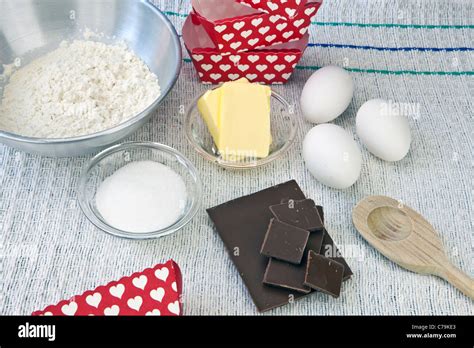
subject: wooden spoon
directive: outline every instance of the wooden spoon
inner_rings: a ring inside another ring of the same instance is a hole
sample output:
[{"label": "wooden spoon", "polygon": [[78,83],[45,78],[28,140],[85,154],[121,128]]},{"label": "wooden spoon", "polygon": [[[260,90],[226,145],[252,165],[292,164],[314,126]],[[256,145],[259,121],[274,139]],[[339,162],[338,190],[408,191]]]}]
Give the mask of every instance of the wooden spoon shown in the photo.
[{"label": "wooden spoon", "polygon": [[353,210],[353,222],[356,228],[369,243],[389,259],[408,270],[422,274],[431,274],[443,278],[457,288],[467,296],[474,300],[474,280],[453,265],[448,259],[436,231],[420,214],[394,199],[383,196],[369,196],[358,203]]}]

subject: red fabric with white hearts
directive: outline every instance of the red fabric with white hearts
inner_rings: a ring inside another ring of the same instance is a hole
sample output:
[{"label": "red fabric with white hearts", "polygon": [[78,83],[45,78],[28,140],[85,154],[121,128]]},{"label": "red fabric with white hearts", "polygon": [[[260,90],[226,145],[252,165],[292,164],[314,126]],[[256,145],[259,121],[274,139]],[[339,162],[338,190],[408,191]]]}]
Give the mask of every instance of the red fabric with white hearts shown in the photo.
[{"label": "red fabric with white hearts", "polygon": [[111,282],[104,286],[100,286],[91,291],[86,291],[81,295],[75,296],[68,300],[61,301],[57,304],[48,306],[42,310],[33,312],[32,315],[80,316],[97,315],[127,315],[131,316],[148,315],[176,316],[182,313],[182,305],[180,299],[182,291],[182,281],[180,269],[174,261],[171,260],[164,264],[160,264],[116,281]]},{"label": "red fabric with white hearts", "polygon": [[304,7],[308,0],[236,0],[239,2],[266,13],[276,14],[280,15],[284,18],[290,19],[294,17],[298,11],[300,11],[302,7]]},{"label": "red fabric with white hearts", "polygon": [[[193,0],[193,7],[197,16],[212,40],[216,45],[222,55],[226,55],[234,53],[257,49],[269,46],[301,39],[307,32],[312,18],[317,12],[322,2],[309,1],[302,10],[297,13],[293,19],[287,20],[278,15],[273,15],[261,12],[249,15],[239,16],[239,11],[227,1],[218,4],[214,4],[214,0],[200,0],[197,6],[197,0]],[[207,18],[212,13],[225,6],[229,7],[222,12],[227,16],[232,13],[235,16],[215,20],[211,20]],[[239,6],[246,8],[246,6],[239,4]]]}]

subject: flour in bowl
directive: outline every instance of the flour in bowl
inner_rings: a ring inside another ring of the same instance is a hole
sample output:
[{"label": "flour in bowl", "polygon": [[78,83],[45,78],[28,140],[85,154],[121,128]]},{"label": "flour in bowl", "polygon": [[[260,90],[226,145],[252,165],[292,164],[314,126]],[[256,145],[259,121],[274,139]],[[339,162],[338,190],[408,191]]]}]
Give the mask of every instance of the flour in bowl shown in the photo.
[{"label": "flour in bowl", "polygon": [[8,83],[5,87],[3,97],[0,103],[0,129],[20,135],[41,138],[64,138],[90,134],[108,129],[129,119],[146,109],[161,93],[157,76],[150,71],[144,62],[127,48],[125,44],[109,45],[92,41],[77,40],[70,42],[62,42],[60,47],[12,73]]}]

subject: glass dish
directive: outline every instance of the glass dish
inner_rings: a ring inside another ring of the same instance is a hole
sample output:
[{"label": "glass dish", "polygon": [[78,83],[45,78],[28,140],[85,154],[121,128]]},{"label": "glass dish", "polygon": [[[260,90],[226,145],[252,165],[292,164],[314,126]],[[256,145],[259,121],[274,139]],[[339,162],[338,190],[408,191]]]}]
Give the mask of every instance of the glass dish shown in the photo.
[{"label": "glass dish", "polygon": [[[199,208],[202,196],[201,182],[196,169],[192,163],[178,151],[168,146],[152,142],[130,142],[113,146],[101,152],[95,156],[84,170],[79,181],[78,192],[78,199],[82,210],[86,216],[95,226],[108,233],[117,236],[132,239],[148,239],[160,237],[173,233],[185,226],[194,216]],[[97,210],[95,203],[95,195],[100,184],[108,177],[122,167],[134,161],[143,161],[145,160],[156,161],[169,167],[181,176],[185,183],[187,191],[187,201],[181,217],[173,224],[163,229],[151,232],[139,233],[123,231],[108,224]]]},{"label": "glass dish", "polygon": [[219,154],[211,135],[205,122],[198,111],[197,104],[198,100],[205,92],[194,99],[188,108],[187,112],[185,128],[186,128],[186,137],[195,150],[206,159],[225,168],[234,169],[246,169],[255,168],[269,163],[281,157],[287,152],[294,142],[297,130],[297,120],[295,116],[294,108],[280,95],[272,90],[271,103],[271,116],[270,114],[272,142],[269,155],[267,158],[243,158],[237,161],[231,161],[223,159]]}]

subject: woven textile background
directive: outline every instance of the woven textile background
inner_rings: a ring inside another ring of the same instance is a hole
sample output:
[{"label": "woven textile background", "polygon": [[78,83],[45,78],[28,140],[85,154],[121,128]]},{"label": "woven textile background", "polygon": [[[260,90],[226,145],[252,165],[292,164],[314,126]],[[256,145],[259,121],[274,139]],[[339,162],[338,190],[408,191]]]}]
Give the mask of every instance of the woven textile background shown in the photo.
[{"label": "woven textile background", "polygon": [[[351,224],[351,210],[355,203],[366,195],[381,194],[397,198],[422,213],[439,232],[450,259],[468,274],[473,275],[473,183],[474,9],[472,0],[344,0],[326,0],[311,27],[311,43],[290,82],[274,89],[296,104],[305,81],[317,67],[331,64],[344,65],[351,71],[356,87],[353,101],[349,108],[335,123],[354,133],[356,111],[365,100],[379,97],[414,104],[420,111],[410,119],[414,141],[409,155],[399,163],[386,163],[363,151],[364,165],[360,180],[348,190],[336,191],[321,185],[305,170],[300,152],[302,139],[311,126],[301,118],[297,145],[282,159],[261,169],[242,172],[226,171],[201,159],[185,141],[180,105],[187,105],[194,96],[207,88],[199,83],[186,53],[179,81],[151,121],[129,140],[148,140],[161,142],[181,150],[197,166],[204,183],[203,208],[186,228],[171,236],[146,242],[124,240],[107,235],[90,224],[79,210],[75,190],[81,169],[90,158],[53,159],[34,156],[0,145],[0,196],[1,272],[0,314],[28,314],[47,305],[172,258],[181,266],[184,278],[184,314],[256,314],[256,310],[245,287],[203,209],[293,178],[298,181],[306,194],[325,207],[328,229],[339,246],[359,251],[359,255],[346,255],[355,275],[344,285],[341,297],[336,300],[318,292],[296,303],[268,312],[272,314],[330,315],[335,314],[421,314],[474,314],[473,303],[443,280],[405,271],[376,252],[360,236]],[[158,7],[167,13],[179,32],[186,14],[190,11],[190,0],[155,0]]]}]

